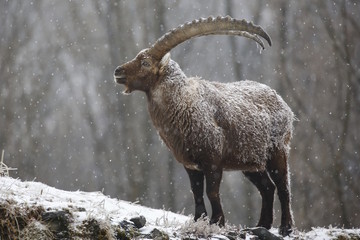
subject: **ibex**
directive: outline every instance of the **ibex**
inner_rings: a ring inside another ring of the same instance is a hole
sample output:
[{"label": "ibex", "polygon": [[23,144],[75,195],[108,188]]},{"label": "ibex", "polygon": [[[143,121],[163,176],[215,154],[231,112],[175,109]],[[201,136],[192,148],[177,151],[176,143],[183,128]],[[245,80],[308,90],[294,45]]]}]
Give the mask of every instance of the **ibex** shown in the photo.
[{"label": "ibex", "polygon": [[257,225],[269,229],[273,221],[273,210],[274,192],[276,186],[281,206],[281,225],[278,232],[285,236],[292,231],[293,220],[290,202],[290,190],[288,161],[294,116],[290,108],[276,92],[266,85],[248,80],[230,83],[211,82],[197,78],[187,77],[176,62],[170,59],[170,50],[186,40],[196,37],[207,35],[237,35],[252,39],[265,48],[260,36],[264,38],[271,47],[271,40],[269,36],[262,28],[244,20],[239,20],[227,17],[200,19],[186,23],[170,31],[156,41],[151,47],[140,51],[134,59],[116,68],[114,76],[116,82],[125,85],[125,93],[130,93],[135,90],[144,91],[147,97],[148,108],[152,121],[160,136],[179,162],[183,164],[189,176],[195,203],[195,221],[207,213],[205,208],[203,196],[205,178],[206,184],[206,192],[212,208],[210,223],[216,223],[223,227],[225,220],[219,196],[219,189],[222,176],[224,170],[242,170],[245,175],[258,189],[262,197],[262,205],[260,219]]}]

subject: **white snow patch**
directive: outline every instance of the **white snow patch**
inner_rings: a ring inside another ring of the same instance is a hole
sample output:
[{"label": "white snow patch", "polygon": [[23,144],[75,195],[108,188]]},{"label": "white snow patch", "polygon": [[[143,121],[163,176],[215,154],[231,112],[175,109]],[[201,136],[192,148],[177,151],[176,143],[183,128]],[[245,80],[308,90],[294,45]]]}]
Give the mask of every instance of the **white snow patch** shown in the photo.
[{"label": "white snow patch", "polygon": [[[155,228],[168,234],[171,239],[180,239],[185,236],[201,239],[230,239],[225,236],[232,231],[238,233],[243,230],[228,224],[224,229],[213,225],[209,225],[208,218],[194,223],[191,216],[186,216],[163,210],[153,209],[141,206],[133,203],[112,198],[106,196],[100,192],[65,191],[54,188],[38,182],[23,182],[19,180],[8,177],[0,177],[0,203],[5,202],[15,202],[20,206],[41,206],[47,210],[60,211],[66,209],[71,210],[74,222],[74,226],[80,225],[85,220],[92,218],[105,221],[113,225],[117,225],[124,220],[128,220],[139,215],[143,215],[146,219],[146,225],[139,230],[143,234],[150,234]],[[330,227],[326,228],[314,228],[308,232],[295,231],[290,237],[285,237],[284,240],[301,239],[317,240],[344,239],[358,239],[360,236],[360,229],[345,229]],[[278,236],[278,229],[273,228],[269,231]],[[253,235],[246,233],[244,239],[253,239]]]},{"label": "white snow patch", "polygon": [[[180,229],[183,224],[190,219],[190,217],[163,210],[153,209],[141,206],[133,203],[112,198],[106,196],[100,192],[65,191],[54,188],[38,182],[23,182],[19,180],[7,177],[0,177],[0,202],[10,199],[16,201],[19,205],[24,204],[31,206],[42,206],[46,209],[56,210],[71,209],[74,219],[74,225],[80,225],[85,219],[94,218],[98,220],[105,220],[115,225],[119,224],[121,221],[126,220],[143,215],[146,219],[146,226],[141,230],[145,232],[151,232],[155,227],[168,233],[171,233]],[[80,209],[87,209],[85,211]]]}]

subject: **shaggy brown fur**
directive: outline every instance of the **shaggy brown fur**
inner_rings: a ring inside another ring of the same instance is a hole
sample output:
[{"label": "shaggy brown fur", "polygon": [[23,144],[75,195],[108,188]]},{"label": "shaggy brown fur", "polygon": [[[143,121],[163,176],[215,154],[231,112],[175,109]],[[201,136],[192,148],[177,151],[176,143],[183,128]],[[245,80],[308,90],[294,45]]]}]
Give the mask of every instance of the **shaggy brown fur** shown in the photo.
[{"label": "shaggy brown fur", "polygon": [[288,160],[294,115],[289,107],[277,93],[266,85],[251,81],[244,81],[229,83],[210,82],[197,78],[187,78],[176,62],[170,59],[169,52],[158,61],[152,54],[150,48],[140,52],[135,59],[117,68],[115,72],[115,81],[126,86],[125,93],[130,93],[134,90],[140,90],[146,93],[148,99],[150,116],[161,137],[179,162],[183,164],[189,176],[195,201],[195,220],[199,218],[206,213],[203,197],[204,184],[206,180],[206,192],[212,207],[212,213],[211,222],[224,225],[224,216],[220,202],[219,191],[223,170],[243,170],[246,177],[259,189],[263,200],[259,225],[270,229],[273,219],[273,202],[275,187],[277,188],[282,210],[280,233],[286,235],[290,233],[293,222],[290,205],[290,188],[289,183]]}]

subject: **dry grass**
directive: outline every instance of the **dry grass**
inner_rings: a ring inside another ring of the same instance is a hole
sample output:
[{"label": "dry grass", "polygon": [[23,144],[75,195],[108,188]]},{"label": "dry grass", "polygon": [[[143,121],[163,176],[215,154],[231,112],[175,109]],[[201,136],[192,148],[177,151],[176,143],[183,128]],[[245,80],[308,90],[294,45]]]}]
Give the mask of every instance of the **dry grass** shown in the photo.
[{"label": "dry grass", "polygon": [[16,239],[29,240],[37,239],[41,240],[60,239],[114,239],[114,232],[111,225],[106,222],[99,221],[90,218],[82,222],[82,224],[77,226],[70,226],[72,223],[71,211],[68,214],[66,210],[58,211],[46,210],[42,207],[34,205],[31,206],[20,204],[13,200],[6,200],[0,203],[0,240],[12,240]]},{"label": "dry grass", "polygon": [[214,235],[226,235],[230,232],[237,231],[236,227],[228,223],[222,228],[215,224],[210,224],[209,221],[210,221],[208,217],[202,217],[195,222],[192,220],[187,221],[187,222],[182,226],[180,231],[182,235],[187,236],[201,236],[199,237],[207,238]]},{"label": "dry grass", "polygon": [[0,176],[5,176],[9,177],[9,171],[14,171],[18,169],[16,168],[12,168],[7,166],[4,162],[4,150],[2,150],[1,158],[0,163]]},{"label": "dry grass", "polygon": [[30,232],[34,237],[36,232],[45,234],[45,236],[49,236],[49,230],[44,227],[38,230],[37,232],[36,228],[30,226],[41,225],[41,223],[37,224],[35,223],[41,221],[41,215],[45,210],[41,207],[18,206],[15,201],[11,200],[7,200],[0,203],[0,238],[5,240],[8,239],[31,239],[26,237]]}]

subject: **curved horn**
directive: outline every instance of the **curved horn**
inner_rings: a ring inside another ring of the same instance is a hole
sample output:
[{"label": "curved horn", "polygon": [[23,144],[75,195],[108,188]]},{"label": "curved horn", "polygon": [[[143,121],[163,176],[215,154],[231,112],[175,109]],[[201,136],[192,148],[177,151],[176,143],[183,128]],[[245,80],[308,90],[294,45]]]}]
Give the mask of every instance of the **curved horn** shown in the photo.
[{"label": "curved horn", "polygon": [[258,35],[264,38],[268,43],[271,47],[271,40],[268,34],[259,26],[255,25],[251,22],[247,22],[246,20],[239,20],[229,17],[231,16],[213,18],[211,15],[209,18],[202,18],[183,24],[165,34],[155,42],[149,50],[150,54],[152,54],[155,58],[160,60],[163,56],[173,48],[185,41],[194,37],[209,35],[234,35],[241,36],[252,39],[258,43],[264,50],[264,45],[262,41],[258,36]]}]

